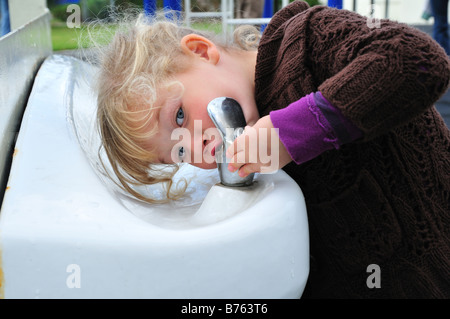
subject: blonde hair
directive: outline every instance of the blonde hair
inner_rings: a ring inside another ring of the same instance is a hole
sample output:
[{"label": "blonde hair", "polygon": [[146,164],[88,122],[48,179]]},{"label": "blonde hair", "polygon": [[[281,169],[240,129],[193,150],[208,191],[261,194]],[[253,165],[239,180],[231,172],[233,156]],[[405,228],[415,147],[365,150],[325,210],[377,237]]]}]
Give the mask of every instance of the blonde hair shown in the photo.
[{"label": "blonde hair", "polygon": [[[98,98],[97,120],[103,147],[116,178],[116,184],[123,190],[140,200],[151,203],[163,201],[148,197],[137,191],[135,186],[149,185],[163,183],[165,187],[167,200],[179,198],[186,190],[187,182],[174,186],[172,179],[178,168],[178,164],[169,164],[171,169],[161,169],[154,150],[143,148],[142,142],[155,135],[158,129],[156,124],[144,133],[142,127],[149,127],[159,106],[155,105],[158,89],[171,84],[171,77],[187,68],[180,45],[180,41],[185,35],[193,33],[202,35],[224,49],[236,48],[246,50],[256,49],[259,38],[259,31],[249,26],[238,28],[234,34],[234,44],[228,44],[212,33],[201,32],[181,26],[175,19],[178,14],[171,14],[169,20],[167,12],[161,12],[151,17],[142,14],[132,14],[132,20],[129,13],[119,18],[122,22],[108,45],[101,48],[98,55],[99,73],[97,84]],[[135,111],[136,105],[145,106],[146,111]],[[139,116],[140,120],[136,119],[137,112],[141,112]],[[142,122],[144,118],[144,125],[135,125]]]}]

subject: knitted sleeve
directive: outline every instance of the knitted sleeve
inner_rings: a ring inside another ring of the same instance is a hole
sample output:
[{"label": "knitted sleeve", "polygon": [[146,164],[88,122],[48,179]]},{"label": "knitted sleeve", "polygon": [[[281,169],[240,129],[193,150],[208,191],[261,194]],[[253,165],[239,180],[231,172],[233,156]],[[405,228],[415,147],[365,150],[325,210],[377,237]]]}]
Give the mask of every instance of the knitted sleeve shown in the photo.
[{"label": "knitted sleeve", "polygon": [[341,145],[351,142],[361,137],[361,132],[342,116],[338,110],[325,100],[320,92],[315,92],[306,96],[284,108],[270,112],[270,118],[275,128],[278,128],[278,134],[281,141],[287,150],[293,161],[297,164],[302,164],[316,157],[326,151],[332,149],[339,149]]},{"label": "knitted sleeve", "polygon": [[371,139],[407,122],[433,105],[448,88],[450,75],[450,67],[449,60],[444,50],[430,37],[424,33],[406,25],[383,19],[377,24],[368,23],[366,18],[349,11],[326,8],[322,8],[310,16],[309,27],[309,57],[319,84],[318,89],[329,102],[340,110],[342,114],[363,131],[365,140]]}]

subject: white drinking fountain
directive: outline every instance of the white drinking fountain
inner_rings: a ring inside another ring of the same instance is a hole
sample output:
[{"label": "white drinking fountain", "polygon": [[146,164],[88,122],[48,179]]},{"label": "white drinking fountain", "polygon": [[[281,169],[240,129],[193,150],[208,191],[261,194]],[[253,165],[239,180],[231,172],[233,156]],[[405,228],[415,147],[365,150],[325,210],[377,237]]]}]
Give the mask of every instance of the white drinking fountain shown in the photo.
[{"label": "white drinking fountain", "polygon": [[[0,216],[0,237],[1,259],[0,264],[1,296],[6,298],[299,298],[302,294],[309,272],[309,244],[308,223],[303,195],[297,184],[282,170],[274,174],[256,175],[254,185],[246,187],[220,187],[217,170],[201,170],[188,165],[182,166],[176,177],[193,180],[185,196],[178,201],[162,205],[145,204],[131,198],[117,189],[111,181],[102,174],[97,154],[99,139],[95,124],[96,100],[91,84],[97,68],[76,58],[53,54],[45,60],[37,75],[30,95],[17,140],[10,174]],[[161,197],[163,192],[157,185],[140,190]]]}]

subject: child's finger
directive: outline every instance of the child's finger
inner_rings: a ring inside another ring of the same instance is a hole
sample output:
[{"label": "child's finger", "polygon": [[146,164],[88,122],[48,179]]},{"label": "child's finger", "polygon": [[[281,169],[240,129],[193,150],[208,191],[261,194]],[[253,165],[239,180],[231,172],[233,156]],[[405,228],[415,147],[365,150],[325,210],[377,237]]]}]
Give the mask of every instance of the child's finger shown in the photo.
[{"label": "child's finger", "polygon": [[226,153],[226,157],[229,158],[234,158],[232,157],[237,155],[236,154],[243,151],[246,144],[245,143],[245,139],[246,137],[244,132],[243,134],[239,136],[234,140],[233,144],[229,146]]},{"label": "child's finger", "polygon": [[232,163],[229,163],[227,168],[230,172],[234,172],[240,168],[241,167],[238,167]]},{"label": "child's finger", "polygon": [[232,172],[233,172],[241,168],[241,166],[245,165],[245,160],[243,160],[243,157],[244,151],[238,151],[240,152],[236,152],[229,160],[228,169]]},{"label": "child's finger", "polygon": [[255,163],[251,163],[253,164],[247,164],[242,166],[239,170],[238,174],[239,176],[244,178],[245,177],[252,173],[255,173],[260,171],[260,167],[259,164]]}]

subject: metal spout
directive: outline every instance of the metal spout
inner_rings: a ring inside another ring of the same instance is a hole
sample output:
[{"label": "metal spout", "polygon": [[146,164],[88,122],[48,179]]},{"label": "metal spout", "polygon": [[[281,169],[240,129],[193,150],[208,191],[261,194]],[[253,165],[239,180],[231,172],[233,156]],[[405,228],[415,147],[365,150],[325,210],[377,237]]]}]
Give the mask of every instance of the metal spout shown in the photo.
[{"label": "metal spout", "polygon": [[207,107],[208,114],[219,131],[222,138],[222,147],[216,151],[215,156],[221,182],[223,185],[232,187],[247,186],[253,184],[254,175],[253,173],[243,178],[238,175],[238,171],[232,173],[227,168],[229,161],[225,155],[228,148],[238,136],[242,134],[246,123],[245,118],[240,105],[236,100],[226,97],[218,97],[210,102]]}]

